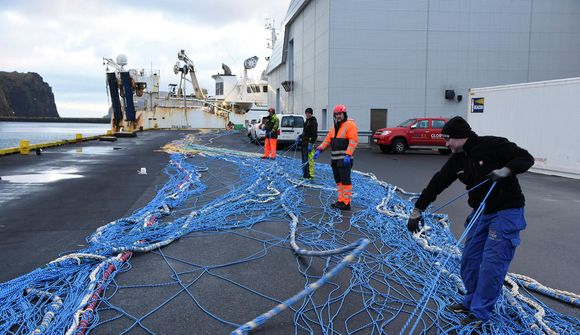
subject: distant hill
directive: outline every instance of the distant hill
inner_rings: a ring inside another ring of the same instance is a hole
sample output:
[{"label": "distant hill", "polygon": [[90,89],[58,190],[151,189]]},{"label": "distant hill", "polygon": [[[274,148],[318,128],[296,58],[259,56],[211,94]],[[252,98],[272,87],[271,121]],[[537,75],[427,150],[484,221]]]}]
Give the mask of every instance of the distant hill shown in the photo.
[{"label": "distant hill", "polygon": [[31,72],[26,73],[10,72],[6,72],[0,71],[0,116],[31,117],[59,117],[56,106],[52,89],[43,79],[39,74]]}]

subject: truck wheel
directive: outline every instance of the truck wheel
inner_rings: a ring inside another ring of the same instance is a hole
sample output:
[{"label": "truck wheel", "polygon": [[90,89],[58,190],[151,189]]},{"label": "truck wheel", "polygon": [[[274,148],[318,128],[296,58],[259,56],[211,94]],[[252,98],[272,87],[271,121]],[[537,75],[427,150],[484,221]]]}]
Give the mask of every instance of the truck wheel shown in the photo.
[{"label": "truck wheel", "polygon": [[401,154],[405,152],[406,150],[406,144],[405,140],[401,139],[402,138],[398,138],[392,141],[391,148],[392,152],[396,154]]},{"label": "truck wheel", "polygon": [[438,149],[439,153],[443,155],[449,155],[451,152],[451,150],[449,149]]},{"label": "truck wheel", "polygon": [[390,146],[388,145],[380,145],[380,150],[384,153],[389,153],[391,150]]}]

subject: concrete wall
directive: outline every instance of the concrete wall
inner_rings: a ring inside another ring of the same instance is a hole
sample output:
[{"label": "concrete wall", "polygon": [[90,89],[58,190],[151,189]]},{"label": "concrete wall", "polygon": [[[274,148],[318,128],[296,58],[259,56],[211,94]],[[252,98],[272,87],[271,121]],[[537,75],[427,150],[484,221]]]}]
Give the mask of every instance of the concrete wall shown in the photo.
[{"label": "concrete wall", "polygon": [[294,20],[288,28],[288,41],[293,41],[294,49],[294,86],[292,92],[285,92],[281,85],[282,81],[287,80],[288,67],[286,62],[268,75],[269,88],[268,97],[269,105],[274,107],[276,88],[280,88],[281,96],[280,100],[282,113],[288,113],[303,114],[307,107],[313,108],[314,114],[319,120],[322,116],[322,109],[328,109],[328,75],[329,69],[328,65],[329,45],[329,0],[309,1],[306,6]]}]

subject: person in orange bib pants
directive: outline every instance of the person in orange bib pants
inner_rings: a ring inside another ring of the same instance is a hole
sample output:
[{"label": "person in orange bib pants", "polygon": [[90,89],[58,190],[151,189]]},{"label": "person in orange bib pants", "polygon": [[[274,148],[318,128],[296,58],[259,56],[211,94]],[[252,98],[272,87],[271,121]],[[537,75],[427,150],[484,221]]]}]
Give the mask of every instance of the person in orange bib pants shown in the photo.
[{"label": "person in orange bib pants", "polygon": [[335,106],[333,111],[334,117],[334,127],[330,129],[325,139],[317,149],[314,155],[314,159],[317,159],[321,153],[329,146],[331,147],[331,165],[334,177],[337,187],[338,201],[330,206],[342,210],[351,210],[352,187],[351,180],[351,170],[354,162],[353,157],[354,152],[358,144],[358,130],[354,120],[348,119],[346,105],[339,104]]},{"label": "person in orange bib pants", "polygon": [[275,108],[268,108],[269,115],[265,123],[260,126],[265,129],[266,135],[265,133],[264,153],[261,159],[275,159],[276,157],[277,141],[279,125],[279,120],[275,113]]}]

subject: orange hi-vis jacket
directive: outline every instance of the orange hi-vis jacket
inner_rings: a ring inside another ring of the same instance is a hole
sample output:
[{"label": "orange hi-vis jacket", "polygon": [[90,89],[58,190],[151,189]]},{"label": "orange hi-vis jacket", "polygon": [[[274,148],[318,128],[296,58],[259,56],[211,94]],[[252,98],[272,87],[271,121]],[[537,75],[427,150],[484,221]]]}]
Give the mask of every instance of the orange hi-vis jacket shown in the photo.
[{"label": "orange hi-vis jacket", "polygon": [[352,157],[358,144],[358,129],[354,121],[349,118],[340,125],[338,133],[335,133],[335,127],[332,127],[329,131],[325,139],[318,148],[323,152],[330,144],[331,150],[331,159],[334,161],[339,161],[344,160],[345,155],[349,155]]}]

